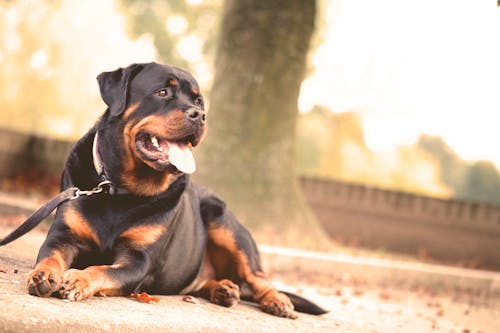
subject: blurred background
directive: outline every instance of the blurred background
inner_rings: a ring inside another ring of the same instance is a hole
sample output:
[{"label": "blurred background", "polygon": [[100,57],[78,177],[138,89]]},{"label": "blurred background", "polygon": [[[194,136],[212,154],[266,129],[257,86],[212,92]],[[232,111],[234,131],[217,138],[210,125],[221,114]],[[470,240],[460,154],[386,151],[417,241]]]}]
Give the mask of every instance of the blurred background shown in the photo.
[{"label": "blurred background", "polygon": [[[498,224],[495,206],[500,204],[500,132],[498,128],[500,121],[500,10],[496,0],[425,0],[421,1],[317,0],[314,9],[314,21],[303,74],[297,73],[300,84],[293,112],[299,111],[294,125],[296,129],[293,145],[295,171],[298,178],[330,180],[367,188],[428,197],[490,207],[486,218]],[[0,128],[73,142],[88,130],[105,109],[95,79],[97,74],[136,62],[158,61],[189,69],[198,80],[210,107],[218,68],[217,59],[223,51],[219,47],[224,18],[233,8],[221,0],[162,0],[14,1],[2,0],[0,4]],[[4,176],[3,187],[9,189],[9,179],[17,175]],[[282,10],[278,5],[267,9],[277,14]],[[218,110],[210,109],[209,117]]]}]

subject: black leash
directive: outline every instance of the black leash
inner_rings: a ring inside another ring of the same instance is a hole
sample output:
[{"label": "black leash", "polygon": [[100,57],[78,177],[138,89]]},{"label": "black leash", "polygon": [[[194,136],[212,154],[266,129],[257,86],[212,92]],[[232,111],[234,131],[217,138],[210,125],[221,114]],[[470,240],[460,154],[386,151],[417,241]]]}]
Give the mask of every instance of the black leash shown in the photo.
[{"label": "black leash", "polygon": [[83,195],[89,196],[95,194],[103,192],[106,186],[108,193],[113,187],[111,182],[106,180],[98,184],[96,187],[89,191],[83,191],[76,187],[71,187],[60,193],[51,199],[36,211],[24,222],[16,229],[7,236],[0,240],[0,246],[5,245],[15,240],[28,232],[38,225],[55,210],[58,206],[67,201],[76,199]]}]

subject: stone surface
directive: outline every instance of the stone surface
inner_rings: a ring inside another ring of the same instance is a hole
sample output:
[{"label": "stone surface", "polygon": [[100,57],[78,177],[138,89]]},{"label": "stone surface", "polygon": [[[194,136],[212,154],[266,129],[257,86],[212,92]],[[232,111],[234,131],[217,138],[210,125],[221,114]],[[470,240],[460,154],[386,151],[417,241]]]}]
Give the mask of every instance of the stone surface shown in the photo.
[{"label": "stone surface", "polygon": [[[0,249],[0,332],[62,332],[66,330],[73,332],[296,332],[357,332],[361,333],[404,332],[500,332],[500,303],[495,295],[480,288],[473,292],[457,291],[455,287],[440,283],[438,290],[423,286],[408,289],[390,286],[390,276],[386,278],[386,286],[382,285],[378,279],[370,280],[376,270],[383,275],[389,268],[384,264],[365,258],[371,269],[363,278],[351,275],[363,272],[363,265],[357,272],[343,273],[341,265],[312,257],[310,253],[281,252],[269,247],[263,247],[265,264],[278,288],[298,293],[314,301],[331,312],[322,316],[300,314],[297,320],[277,318],[261,312],[255,304],[243,302],[231,308],[220,307],[198,298],[198,304],[184,302],[181,296],[161,296],[158,304],[146,304],[124,297],[96,297],[78,303],[68,302],[54,298],[40,298],[28,295],[25,291],[25,281],[46,231],[42,225],[20,239]],[[6,235],[13,228],[12,221],[8,226],[6,219],[0,217],[0,236]],[[400,280],[404,272],[411,271],[409,266],[399,273]],[[275,257],[284,258],[280,265]],[[495,281],[497,276],[494,272],[490,277]],[[446,277],[446,272],[439,272],[439,276]],[[449,283],[454,279],[443,279]],[[358,257],[358,264],[364,260]],[[419,274],[417,269],[411,274]]]}]

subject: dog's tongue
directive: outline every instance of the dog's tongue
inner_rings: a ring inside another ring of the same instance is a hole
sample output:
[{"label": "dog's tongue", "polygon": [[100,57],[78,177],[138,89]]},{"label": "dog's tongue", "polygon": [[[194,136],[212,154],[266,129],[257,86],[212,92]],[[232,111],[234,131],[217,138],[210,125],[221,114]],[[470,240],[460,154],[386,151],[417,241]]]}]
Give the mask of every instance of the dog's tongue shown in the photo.
[{"label": "dog's tongue", "polygon": [[168,142],[169,150],[168,155],[169,153],[169,159],[170,163],[174,165],[178,170],[184,173],[191,174],[196,170],[196,166],[194,158],[191,149],[190,145],[180,144],[173,142]]}]

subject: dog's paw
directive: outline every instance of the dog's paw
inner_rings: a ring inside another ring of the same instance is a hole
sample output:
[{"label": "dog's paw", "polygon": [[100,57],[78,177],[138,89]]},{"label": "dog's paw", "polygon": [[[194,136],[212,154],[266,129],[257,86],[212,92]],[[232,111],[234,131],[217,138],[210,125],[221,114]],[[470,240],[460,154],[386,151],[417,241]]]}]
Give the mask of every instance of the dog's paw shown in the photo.
[{"label": "dog's paw", "polygon": [[51,296],[55,292],[59,290],[62,283],[62,277],[61,273],[56,270],[52,270],[48,268],[44,267],[42,268],[36,268],[29,273],[27,284],[27,289],[30,295],[45,297]]},{"label": "dog's paw", "polygon": [[293,319],[295,319],[298,317],[294,311],[294,307],[292,303],[288,297],[282,293],[274,290],[264,296],[260,301],[260,308],[265,312],[276,316]]},{"label": "dog's paw", "polygon": [[92,287],[92,277],[90,273],[83,270],[74,269],[70,269],[64,273],[63,280],[61,287],[59,292],[62,298],[67,299],[71,301],[80,301],[87,298],[92,297],[95,293]]},{"label": "dog's paw", "polygon": [[231,307],[238,303],[240,299],[240,291],[238,285],[229,280],[225,279],[216,282],[218,283],[212,287],[210,291],[210,302],[227,307]]}]

